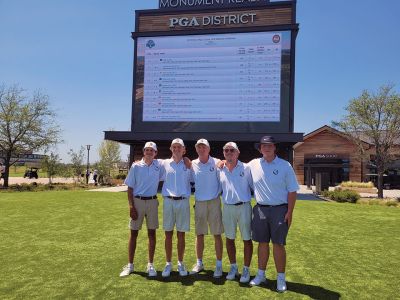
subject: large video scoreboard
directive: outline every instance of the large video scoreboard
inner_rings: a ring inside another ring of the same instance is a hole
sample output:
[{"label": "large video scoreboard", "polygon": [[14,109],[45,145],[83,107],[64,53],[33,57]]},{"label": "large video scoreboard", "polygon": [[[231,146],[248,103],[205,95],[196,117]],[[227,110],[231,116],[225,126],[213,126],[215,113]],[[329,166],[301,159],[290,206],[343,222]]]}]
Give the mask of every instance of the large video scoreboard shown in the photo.
[{"label": "large video scoreboard", "polygon": [[136,11],[136,25],[131,37],[135,40],[134,57],[134,77],[132,107],[131,132],[106,132],[106,138],[132,144],[146,140],[168,141],[177,136],[192,141],[202,137],[221,142],[229,140],[242,141],[257,141],[261,135],[267,134],[274,135],[279,141],[292,144],[302,139],[302,134],[293,132],[294,112],[294,83],[295,41],[298,30],[295,11],[296,1],[284,1],[274,2],[258,0],[247,1],[219,0],[160,0],[159,9]]}]

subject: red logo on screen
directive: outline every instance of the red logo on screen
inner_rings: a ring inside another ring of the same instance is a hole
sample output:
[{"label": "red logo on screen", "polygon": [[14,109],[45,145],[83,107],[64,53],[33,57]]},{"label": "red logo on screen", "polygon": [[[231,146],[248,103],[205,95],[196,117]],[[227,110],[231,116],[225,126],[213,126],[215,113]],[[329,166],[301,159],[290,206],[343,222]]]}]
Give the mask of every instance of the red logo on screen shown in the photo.
[{"label": "red logo on screen", "polygon": [[280,41],[280,36],[278,35],[274,35],[272,39],[273,42],[275,43],[279,43]]}]

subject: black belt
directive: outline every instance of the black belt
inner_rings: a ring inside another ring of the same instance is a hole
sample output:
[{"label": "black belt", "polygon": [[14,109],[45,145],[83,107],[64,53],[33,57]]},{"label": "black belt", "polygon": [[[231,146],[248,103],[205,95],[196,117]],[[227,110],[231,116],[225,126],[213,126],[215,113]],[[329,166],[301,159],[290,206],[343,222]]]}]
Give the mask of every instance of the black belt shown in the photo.
[{"label": "black belt", "polygon": [[146,196],[148,197],[144,196],[133,196],[136,198],[143,200],[150,200],[157,199],[157,196],[155,195],[153,196]]},{"label": "black belt", "polygon": [[173,196],[167,196],[167,198],[174,200],[182,200],[187,198],[183,196],[181,196],[177,197]]},{"label": "black belt", "polygon": [[243,204],[246,202],[238,202],[231,205],[238,206]]},{"label": "black belt", "polygon": [[283,204],[275,205],[271,205],[257,204],[258,206],[265,207],[275,207],[286,206],[289,204]]}]

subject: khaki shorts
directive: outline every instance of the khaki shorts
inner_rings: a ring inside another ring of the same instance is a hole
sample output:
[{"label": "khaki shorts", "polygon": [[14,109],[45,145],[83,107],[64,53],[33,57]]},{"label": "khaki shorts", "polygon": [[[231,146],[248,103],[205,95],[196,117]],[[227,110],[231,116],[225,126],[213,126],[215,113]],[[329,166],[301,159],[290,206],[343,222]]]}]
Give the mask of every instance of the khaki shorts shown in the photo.
[{"label": "khaki shorts", "polygon": [[223,222],[225,233],[226,238],[234,240],[236,236],[237,226],[239,224],[239,229],[241,234],[242,240],[245,241],[251,240],[251,225],[252,209],[250,201],[238,206],[224,204],[223,213]]},{"label": "khaki shorts", "polygon": [[158,208],[159,204],[158,199],[146,200],[142,200],[134,197],[134,206],[139,217],[135,220],[130,219],[129,226],[130,230],[141,230],[144,218],[146,218],[147,229],[156,229],[159,227],[158,214]]},{"label": "khaki shorts", "polygon": [[180,200],[174,200],[167,197],[163,197],[163,229],[166,231],[173,231],[176,224],[176,230],[180,232],[190,232],[190,208],[189,199],[187,198]]},{"label": "khaki shorts", "polygon": [[224,231],[222,220],[221,201],[219,197],[211,200],[205,201],[195,201],[195,235],[204,235],[208,234],[208,225],[210,228],[210,233],[213,235],[221,235]]}]

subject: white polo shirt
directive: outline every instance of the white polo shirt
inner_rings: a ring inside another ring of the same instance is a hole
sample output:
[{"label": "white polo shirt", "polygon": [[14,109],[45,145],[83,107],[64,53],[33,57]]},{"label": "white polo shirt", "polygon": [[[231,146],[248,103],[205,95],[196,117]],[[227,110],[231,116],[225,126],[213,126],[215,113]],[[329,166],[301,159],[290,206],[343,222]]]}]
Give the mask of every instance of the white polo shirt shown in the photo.
[{"label": "white polo shirt", "polygon": [[217,169],[216,164],[221,160],[209,156],[208,162],[203,163],[198,159],[192,161],[192,167],[191,172],[192,178],[195,183],[195,197],[196,201],[205,201],[214,199],[218,197],[221,191],[219,181],[217,175]]},{"label": "white polo shirt", "polygon": [[257,203],[265,205],[278,205],[288,203],[288,193],[298,191],[299,187],[294,171],[290,163],[285,160],[281,159],[276,156],[274,160],[270,163],[269,163],[263,158],[254,159],[248,163],[249,167],[250,167],[253,180],[255,198]]},{"label": "white polo shirt", "polygon": [[253,187],[253,182],[251,173],[249,167],[245,164],[238,160],[236,167],[230,172],[226,165],[222,169],[218,169],[217,173],[221,185],[222,191],[222,199],[225,204],[234,204],[240,202],[247,202],[251,200],[251,190]]},{"label": "white polo shirt", "polygon": [[162,166],[165,172],[163,188],[162,189],[162,195],[165,196],[186,197],[190,197],[191,191],[190,181],[191,179],[191,172],[185,165],[183,159],[177,163],[171,158],[164,160],[160,160]]},{"label": "white polo shirt", "polygon": [[131,168],[125,181],[126,185],[132,188],[135,196],[142,196],[146,197],[153,196],[157,194],[158,185],[160,180],[164,177],[164,170],[158,160],[153,160],[151,164],[149,165],[146,164],[143,159],[140,161],[132,164]]}]

